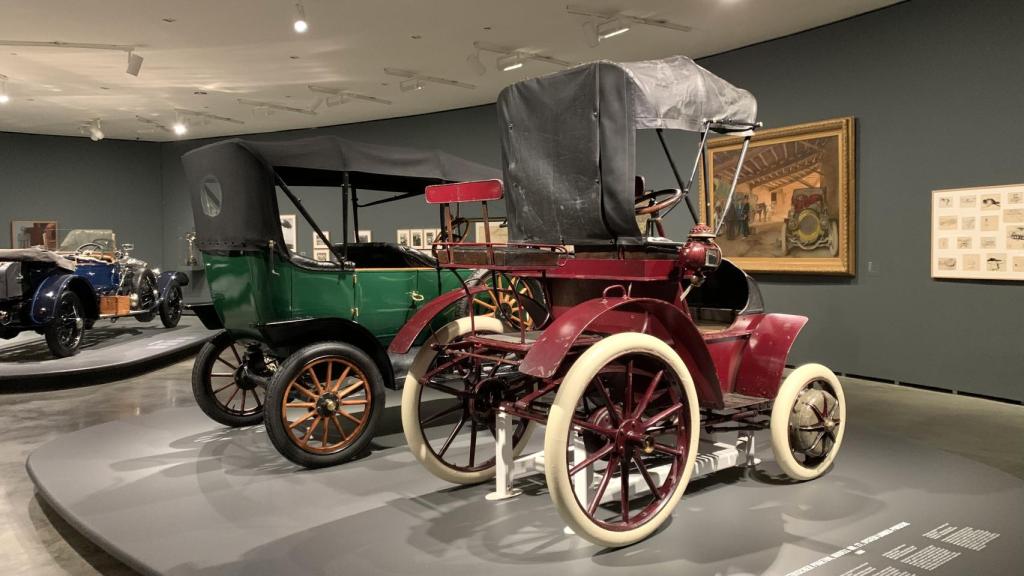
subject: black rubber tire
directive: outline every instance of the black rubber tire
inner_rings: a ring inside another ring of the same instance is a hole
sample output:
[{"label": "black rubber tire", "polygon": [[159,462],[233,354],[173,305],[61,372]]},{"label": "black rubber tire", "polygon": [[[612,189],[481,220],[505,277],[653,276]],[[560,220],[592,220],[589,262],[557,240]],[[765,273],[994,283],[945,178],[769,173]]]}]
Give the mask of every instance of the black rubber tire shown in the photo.
[{"label": "black rubber tire", "polygon": [[165,328],[173,328],[177,326],[180,321],[182,314],[182,293],[180,285],[175,281],[172,280],[166,290],[166,295],[160,305],[159,310],[160,319]]},{"label": "black rubber tire", "polygon": [[212,375],[218,357],[235,341],[227,331],[222,331],[203,345],[194,362],[191,380],[194,399],[202,411],[213,420],[228,427],[238,427],[254,425],[261,423],[264,417],[263,408],[250,414],[239,414],[228,411],[216,397]]},{"label": "black rubber tire", "polygon": [[[268,436],[277,450],[290,461],[306,468],[322,468],[341,464],[363,454],[375,434],[385,403],[385,391],[381,371],[369,356],[357,347],[342,342],[324,342],[306,346],[295,352],[284,361],[272,379],[267,392],[264,420]],[[304,450],[290,439],[291,432],[287,429],[282,417],[283,396],[292,380],[299,376],[306,366],[313,361],[328,357],[337,357],[356,365],[365,375],[372,393],[368,419],[356,438],[339,451],[330,454],[314,453]]]},{"label": "black rubber tire", "polygon": [[79,352],[82,338],[84,334],[84,326],[77,328],[77,335],[69,345],[61,341],[60,330],[62,326],[58,318],[65,306],[72,306],[78,318],[82,318],[82,308],[81,303],[77,295],[70,291],[65,291],[61,295],[55,307],[54,318],[44,331],[46,342],[53,355],[59,358],[71,357]]},{"label": "black rubber tire", "polygon": [[[156,278],[152,271],[147,269],[140,276],[138,280],[133,287],[133,291],[137,296],[144,289],[149,288],[155,291],[157,288]],[[150,312],[148,313],[135,315],[136,320],[145,323],[152,321],[156,317],[156,312]],[[139,301],[141,307],[142,301],[140,296]]]}]

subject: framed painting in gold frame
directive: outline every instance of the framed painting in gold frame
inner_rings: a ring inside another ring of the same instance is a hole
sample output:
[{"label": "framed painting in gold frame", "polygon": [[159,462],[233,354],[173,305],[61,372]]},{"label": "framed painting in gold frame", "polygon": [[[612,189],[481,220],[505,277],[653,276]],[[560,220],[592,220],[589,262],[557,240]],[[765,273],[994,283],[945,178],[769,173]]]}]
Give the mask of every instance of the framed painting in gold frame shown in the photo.
[{"label": "framed painting in gold frame", "polygon": [[[855,275],[855,124],[853,116],[759,131],[751,141],[731,205],[725,206],[742,146],[742,137],[729,137],[710,140],[708,148],[708,169],[713,184],[712,219],[714,227],[723,219],[717,240],[725,256],[748,272]],[[701,185],[701,205],[706,206],[705,187]]]}]

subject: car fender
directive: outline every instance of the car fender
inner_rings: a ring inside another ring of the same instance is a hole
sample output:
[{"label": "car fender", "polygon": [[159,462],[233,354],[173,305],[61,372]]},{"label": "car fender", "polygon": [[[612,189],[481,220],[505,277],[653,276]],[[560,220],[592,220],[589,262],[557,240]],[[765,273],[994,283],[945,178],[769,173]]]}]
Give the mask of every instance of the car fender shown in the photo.
[{"label": "car fender", "polygon": [[180,286],[185,286],[189,284],[189,280],[188,276],[181,272],[171,271],[164,271],[157,278],[157,288],[159,295],[159,300],[161,301],[165,298],[172,283],[172,281]]},{"label": "car fender", "polygon": [[35,325],[46,325],[52,320],[56,304],[66,289],[73,291],[79,298],[86,321],[98,319],[99,312],[96,291],[88,280],[70,273],[57,273],[46,277],[39,285],[34,293],[30,313],[30,318]]},{"label": "car fender", "polygon": [[781,384],[783,372],[792,346],[799,333],[808,321],[808,317],[773,313],[764,315],[755,327],[741,356],[735,383],[735,391],[744,395],[768,398],[774,398]]},{"label": "car fender", "polygon": [[437,316],[449,306],[462,299],[487,290],[487,286],[481,285],[468,288],[468,294],[466,289],[460,287],[439,296],[423,306],[406,322],[393,339],[388,349],[391,353],[404,354],[409,351],[422,331]]},{"label": "car fender", "polygon": [[396,390],[394,371],[386,349],[376,337],[365,327],[351,320],[334,317],[321,317],[319,318],[305,318],[262,324],[256,326],[262,336],[263,341],[273,349],[289,354],[303,346],[319,342],[334,341],[350,344],[362,350],[371,357],[381,372],[385,386]]},{"label": "car fender", "polygon": [[541,378],[550,378],[556,374],[574,344],[585,331],[610,334],[629,331],[648,333],[664,340],[671,345],[690,371],[700,403],[710,407],[721,407],[723,400],[718,378],[711,356],[701,334],[690,318],[681,310],[667,302],[650,298],[604,297],[582,302],[558,316],[536,341],[519,365],[519,372]]}]

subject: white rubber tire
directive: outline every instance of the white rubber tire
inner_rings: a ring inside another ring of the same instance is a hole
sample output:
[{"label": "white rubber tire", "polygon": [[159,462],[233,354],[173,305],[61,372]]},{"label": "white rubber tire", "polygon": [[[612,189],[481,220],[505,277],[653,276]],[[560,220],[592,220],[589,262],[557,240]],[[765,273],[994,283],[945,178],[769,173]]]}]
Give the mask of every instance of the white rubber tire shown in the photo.
[{"label": "white rubber tire", "polygon": [[[411,364],[404,382],[401,410],[403,430],[409,448],[425,468],[438,477],[455,484],[475,484],[494,478],[496,466],[472,472],[454,470],[437,458],[423,436],[420,426],[419,401],[421,384],[420,380],[438,353],[431,346],[435,344],[446,344],[459,337],[471,332],[474,326],[477,333],[503,333],[507,328],[497,318],[477,316],[472,320],[467,316],[446,324],[425,342]],[[514,448],[513,453],[517,457],[525,447],[534,427],[532,421],[527,427],[521,440]]]},{"label": "white rubber tire", "polygon": [[[772,448],[776,462],[787,476],[795,480],[804,481],[815,479],[823,474],[831,465],[841,446],[846,424],[846,410],[845,399],[840,382],[832,371],[820,364],[806,364],[797,368],[787,376],[780,387],[772,409],[770,427]],[[815,380],[822,380],[830,385],[839,404],[838,408],[840,421],[836,434],[836,440],[829,452],[819,464],[813,467],[806,467],[794,457],[790,448],[789,427],[790,415],[800,393],[806,385]]]},{"label": "white rubber tire", "polygon": [[[646,538],[661,526],[675,509],[691,477],[698,448],[700,418],[696,391],[690,374],[685,364],[672,348],[661,340],[650,335],[637,333],[621,333],[607,337],[587,349],[572,365],[559,387],[547,421],[545,440],[545,472],[548,489],[555,506],[564,521],[577,534],[596,545],[612,548],[630,545]],[[689,409],[689,450],[680,481],[666,505],[646,523],[635,529],[627,531],[613,531],[596,525],[579,506],[568,475],[569,465],[567,453],[568,438],[571,428],[571,419],[578,401],[595,375],[609,362],[621,356],[633,353],[646,353],[662,359],[674,370],[686,396]]]}]

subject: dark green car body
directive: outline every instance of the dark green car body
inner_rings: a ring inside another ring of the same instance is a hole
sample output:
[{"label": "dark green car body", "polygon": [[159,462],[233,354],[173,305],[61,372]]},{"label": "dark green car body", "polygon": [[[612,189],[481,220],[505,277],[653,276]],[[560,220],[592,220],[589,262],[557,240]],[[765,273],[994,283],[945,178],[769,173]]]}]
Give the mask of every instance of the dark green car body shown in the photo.
[{"label": "dark green car body", "polygon": [[[227,140],[201,147],[182,156],[196,225],[195,243],[202,255],[212,303],[190,306],[210,329],[226,329],[234,340],[249,339],[261,342],[277,357],[284,358],[297,349],[315,342],[342,341],[360,348],[376,362],[388,386],[394,386],[394,375],[385,347],[417,309],[439,295],[463,284],[453,271],[436,269],[434,259],[416,250],[384,242],[332,244],[291,187],[336,187],[341,197],[343,239],[359,228],[358,209],[403,199],[418,199],[431,184],[501,177],[498,171],[436,150],[421,150],[356,143],[328,136],[281,142]],[[282,232],[278,195],[283,194],[331,251],[331,261],[315,261],[287,249]],[[359,193],[370,200],[360,204]]]}]

